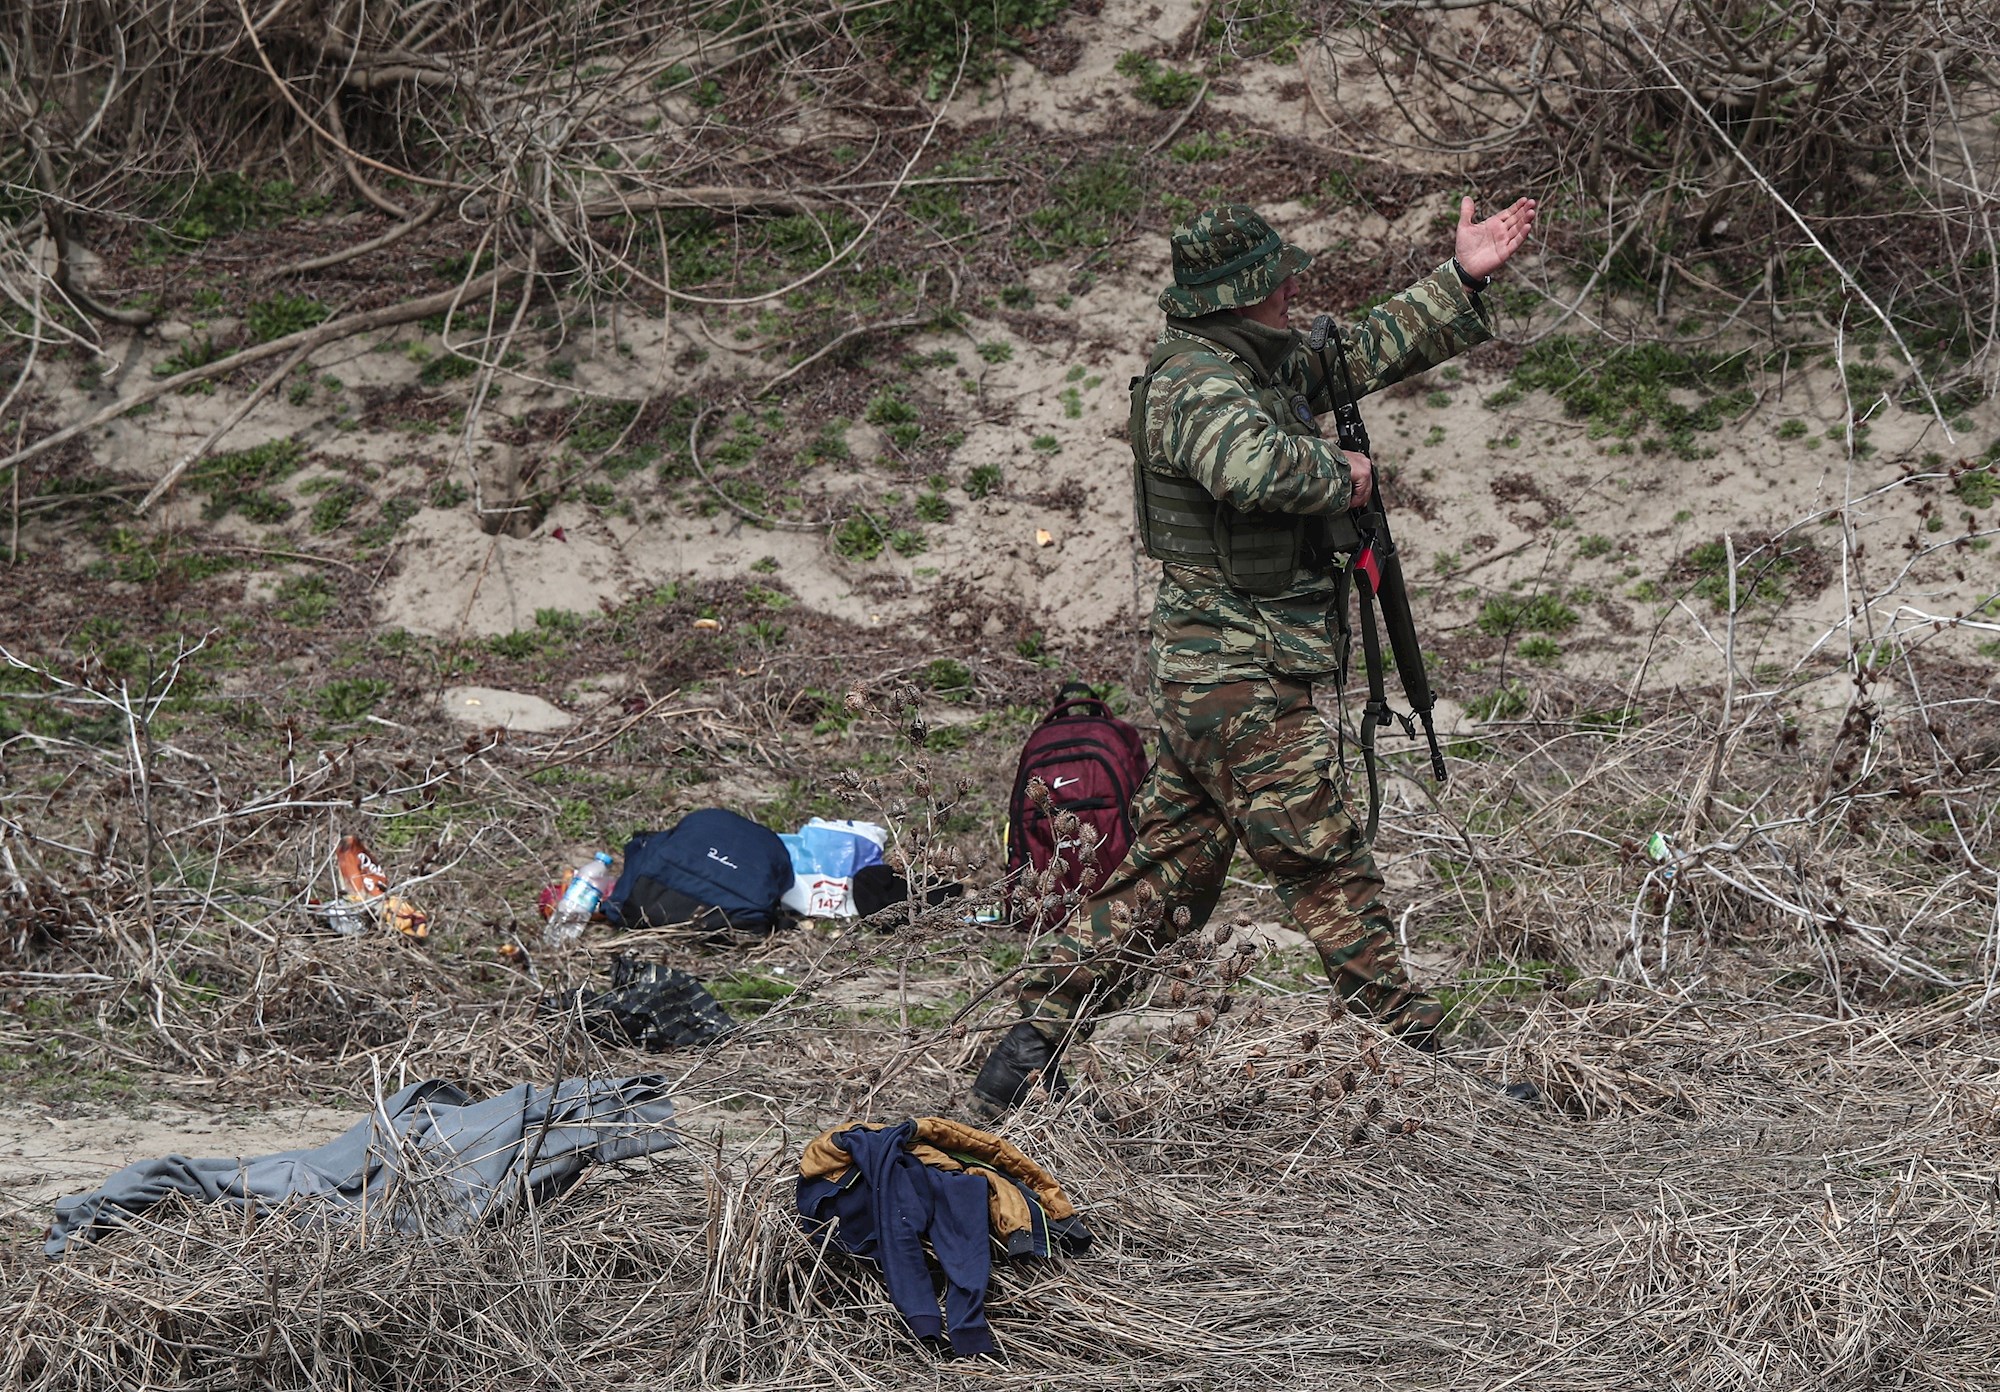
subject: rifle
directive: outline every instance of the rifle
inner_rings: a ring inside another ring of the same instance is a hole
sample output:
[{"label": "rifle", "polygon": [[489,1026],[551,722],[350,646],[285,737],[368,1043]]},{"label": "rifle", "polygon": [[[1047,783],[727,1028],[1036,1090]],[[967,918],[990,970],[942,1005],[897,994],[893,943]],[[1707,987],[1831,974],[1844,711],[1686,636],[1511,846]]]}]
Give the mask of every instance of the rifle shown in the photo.
[{"label": "rifle", "polygon": [[[1351,568],[1363,581],[1356,590],[1369,692],[1360,729],[1360,742],[1370,795],[1366,834],[1372,843],[1379,823],[1380,792],[1375,753],[1376,729],[1393,718],[1410,740],[1416,738],[1416,722],[1421,721],[1435,779],[1440,785],[1448,779],[1446,765],[1434,728],[1435,695],[1430,687],[1398,554],[1383,501],[1379,476],[1368,506],[1352,515],[1362,541]],[[1315,351],[1330,337],[1345,394],[1333,406],[1339,448],[1373,456],[1362,418],[1340,335],[1330,316],[1321,316],[1312,328]],[[1378,605],[1410,712],[1401,714],[1388,705],[1376,613]],[[1344,601],[1339,619],[1345,641]]]}]

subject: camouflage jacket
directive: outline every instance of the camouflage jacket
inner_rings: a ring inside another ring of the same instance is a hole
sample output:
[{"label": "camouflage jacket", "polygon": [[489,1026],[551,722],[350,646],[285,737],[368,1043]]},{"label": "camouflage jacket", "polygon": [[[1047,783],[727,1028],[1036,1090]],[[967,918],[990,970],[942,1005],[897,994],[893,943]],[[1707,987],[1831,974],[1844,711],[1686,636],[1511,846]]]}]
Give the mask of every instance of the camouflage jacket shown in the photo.
[{"label": "camouflage jacket", "polygon": [[[1345,458],[1335,443],[1274,418],[1258,406],[1255,380],[1242,354],[1205,340],[1162,366],[1149,386],[1145,429],[1148,458],[1196,479],[1211,495],[1240,509],[1312,514],[1345,511],[1353,492]],[[1156,680],[1187,683],[1245,680],[1270,675],[1320,679],[1331,674],[1339,659],[1329,620],[1336,589],[1331,572],[1301,570],[1283,593],[1260,599],[1231,590],[1211,567],[1170,564],[1163,569],[1152,625],[1152,667]],[[1380,304],[1343,332],[1347,367],[1357,394],[1366,395],[1447,360],[1492,336],[1490,309],[1465,290],[1449,262],[1414,285]],[[1286,393],[1302,392],[1317,413],[1329,410],[1341,383],[1331,382],[1297,331],[1285,343],[1274,331],[1251,325],[1256,334],[1269,336],[1277,351],[1262,355]],[[1161,337],[1198,334],[1203,320],[1176,321]]]}]

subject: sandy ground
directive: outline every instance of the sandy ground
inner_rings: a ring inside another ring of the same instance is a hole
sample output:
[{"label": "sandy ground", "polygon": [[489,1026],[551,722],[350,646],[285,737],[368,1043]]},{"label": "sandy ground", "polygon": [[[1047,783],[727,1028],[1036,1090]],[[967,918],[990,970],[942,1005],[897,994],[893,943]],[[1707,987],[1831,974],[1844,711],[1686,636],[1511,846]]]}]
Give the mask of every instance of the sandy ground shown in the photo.
[{"label": "sandy ground", "polygon": [[[489,635],[530,627],[541,608],[589,612],[677,579],[738,577],[774,563],[803,604],[868,627],[922,623],[937,583],[962,583],[995,605],[1023,607],[1058,642],[1143,624],[1154,569],[1136,554],[1130,507],[1125,387],[1158,324],[1153,298],[1169,276],[1165,237],[1146,230],[1061,313],[1071,335],[1038,345],[975,313],[963,336],[911,338],[910,350],[954,349],[980,369],[982,416],[970,418],[949,472],[999,464],[1007,486],[977,502],[954,495],[955,519],[931,528],[925,555],[854,563],[834,555],[822,530],[761,530],[727,514],[632,521],[573,500],[557,506],[530,535],[489,537],[468,508],[422,510],[405,527],[391,562],[374,576],[375,621],[423,633]],[[1368,403],[1379,458],[1424,493],[1426,516],[1403,508],[1397,528],[1432,631],[1446,634],[1471,622],[1482,597],[1514,588],[1587,587],[1601,602],[1555,663],[1560,672],[1616,680],[1641,662],[1667,682],[1713,683],[1721,674],[1714,614],[1633,599],[1693,545],[1731,535],[1744,546],[1893,480],[1927,450],[1955,459],[1981,450],[2000,430],[1992,402],[1974,413],[1972,431],[1954,444],[1935,421],[1883,401],[1872,407],[1874,457],[1848,464],[1836,435],[1846,404],[1834,373],[1812,366],[1764,384],[1752,413],[1704,441],[1715,457],[1692,464],[1663,455],[1617,454],[1539,394],[1496,412],[1481,403],[1504,383],[1504,372],[1475,357],[1462,373]],[[989,90],[960,96],[949,115],[962,123],[1002,119],[1069,132],[1142,109],[1114,65],[1122,51],[1170,43],[1205,6],[1108,0],[1098,21],[1071,25],[1083,42],[1074,67],[1057,77],[1017,63]],[[615,337],[577,345],[574,381],[508,375],[506,411],[569,403],[581,392],[634,401],[660,389],[665,365],[695,347],[707,356],[694,381],[754,376],[770,368],[687,315],[621,320]],[[375,467],[381,490],[407,486],[441,463],[469,483],[510,465],[506,443],[340,427],[323,402],[294,406],[275,393],[226,442],[233,448],[294,434],[343,468]],[[1234,91],[1210,95],[1214,107],[1273,130],[1326,138],[1321,106],[1374,101],[1373,74],[1313,53],[1308,63],[1239,68]],[[1294,239],[1323,255],[1366,261],[1411,244],[1447,256],[1448,195],[1417,199],[1393,222],[1361,208],[1318,211],[1290,202],[1266,210]],[[155,477],[228,413],[232,397],[166,397],[151,415],[114,424],[92,441],[101,463],[143,479]],[[1914,492],[1900,489],[1855,511],[1856,537],[1874,559],[1848,581],[1880,588],[1919,526]],[[1789,662],[1808,651],[1846,611],[1837,583],[1774,618],[1759,616],[1750,662]],[[393,339],[343,345],[313,366],[354,388],[406,386],[420,370],[406,343]],[[1945,554],[1916,564],[1905,597],[1934,612],[1953,613],[1984,597],[1994,567]],[[90,404],[151,371],[192,328],[171,324],[131,346]],[[1030,276],[1045,313],[1069,284],[1070,268],[1052,263]],[[851,484],[867,489],[870,428],[856,425]],[[1071,483],[1082,490],[1075,514],[1029,501]],[[983,365],[965,351],[970,340],[1009,344],[1010,361]],[[199,500],[181,496],[160,515],[168,527],[192,520]],[[1526,478],[1543,497],[1500,496],[1505,480]],[[268,593],[276,575],[249,576],[245,594]],[[1586,556],[1580,540],[1608,538],[1610,551]],[[1786,421],[1803,421],[1808,436],[1779,438]],[[1809,521],[1802,530],[1825,543],[1839,535]],[[1516,274],[1538,280],[1531,247]],[[1032,449],[1036,436],[1054,436],[1058,452]],[[1305,76],[1322,101],[1295,94]],[[1971,637],[1943,637],[1971,656]]]},{"label": "sandy ground", "polygon": [[10,1108],[0,1120],[0,1222],[11,1228],[45,1228],[55,1199],[88,1192],[114,1171],[137,1160],[168,1155],[248,1157],[321,1144],[348,1128],[357,1118],[353,1113],[318,1107],[289,1107],[258,1111],[220,1111],[163,1103],[101,1108],[88,1103],[65,1108],[63,1116],[43,1105],[30,1103]]}]

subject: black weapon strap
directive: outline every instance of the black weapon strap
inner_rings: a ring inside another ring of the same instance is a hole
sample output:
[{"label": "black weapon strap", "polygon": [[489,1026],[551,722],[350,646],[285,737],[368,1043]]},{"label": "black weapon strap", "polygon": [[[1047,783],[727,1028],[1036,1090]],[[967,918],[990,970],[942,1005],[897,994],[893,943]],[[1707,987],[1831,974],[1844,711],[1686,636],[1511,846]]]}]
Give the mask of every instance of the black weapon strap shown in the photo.
[{"label": "black weapon strap", "polygon": [[1329,636],[1338,639],[1336,662],[1333,671],[1337,710],[1333,725],[1336,747],[1336,766],[1344,790],[1346,785],[1347,767],[1345,756],[1346,712],[1346,683],[1351,660],[1352,630],[1346,620],[1348,597],[1352,573],[1349,568],[1340,568],[1334,574],[1334,597],[1328,612]]},{"label": "black weapon strap", "polygon": [[[1381,800],[1376,735],[1379,726],[1395,716],[1388,704],[1376,599],[1370,575],[1354,564],[1347,569],[1355,595],[1360,624],[1368,695],[1357,735],[1368,791],[1366,838],[1372,844],[1378,830]],[[1330,316],[1320,316],[1314,325],[1310,344],[1316,351],[1330,339],[1345,395],[1334,405],[1340,447],[1366,453],[1370,448],[1339,331]],[[1337,599],[1341,621],[1341,661],[1337,670],[1336,693],[1344,711],[1346,666],[1351,636],[1345,625],[1345,594]],[[1363,536],[1359,556],[1377,543],[1376,533],[1364,516],[1357,519]],[[1344,738],[1336,721],[1337,753],[1344,765]]]},{"label": "black weapon strap", "polygon": [[1380,792],[1376,739],[1377,728],[1394,715],[1387,702],[1385,677],[1373,587],[1364,573],[1355,586],[1368,688],[1368,695],[1359,729],[1359,743],[1368,790],[1368,808],[1365,833],[1368,843],[1373,844],[1379,824]]}]

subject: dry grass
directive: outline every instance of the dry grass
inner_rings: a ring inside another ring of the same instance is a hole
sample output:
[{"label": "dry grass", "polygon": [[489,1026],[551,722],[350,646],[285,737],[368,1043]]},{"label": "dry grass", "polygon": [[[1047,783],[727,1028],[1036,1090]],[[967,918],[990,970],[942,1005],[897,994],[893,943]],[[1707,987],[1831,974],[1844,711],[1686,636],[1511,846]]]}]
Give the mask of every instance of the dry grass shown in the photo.
[{"label": "dry grass", "polygon": [[[1751,603],[1670,606],[1658,620],[1714,639],[1712,688],[1538,686],[1453,747],[1453,782],[1438,801],[1394,780],[1381,843],[1461,1029],[1435,1063],[1327,1016],[1325,989],[1288,959],[1177,951],[1160,962],[1192,995],[1175,1013],[1154,993],[1071,1057],[1077,1092],[1016,1115],[1008,1133],[1063,1179],[1100,1237],[1088,1258],[999,1270],[992,1305],[1005,1363],[939,1367],[903,1334],[877,1279],[807,1245],[791,1216],[790,1162],[824,1126],[955,1107],[980,1044],[1008,1022],[1015,938],[972,932],[945,914],[731,945],[654,932],[617,943],[727,984],[748,1028],[703,1052],[670,1056],[687,1144],[657,1161],[471,1232],[425,1239],[175,1207],[51,1265],[19,1234],[0,1251],[0,1385],[45,1388],[984,1387],[1992,1387],[2000,1266],[1991,1171],[2000,1100],[1990,1009],[2000,990],[2000,755],[1990,674],[1940,654],[1939,632],[1987,617],[1930,613],[1909,566],[1965,538],[1864,558],[1852,518],[1893,488],[1944,485],[1933,471],[1860,493],[1848,473],[1837,558],[1848,618],[1791,652],[1751,642]],[[65,639],[13,654],[0,776],[0,1057],[25,1092],[115,1075],[134,1088],[250,1102],[322,1092],[362,1103],[410,1076],[445,1075],[475,1088],[641,1067],[534,1016],[539,995],[598,975],[608,944],[544,952],[519,920],[565,831],[564,769],[631,783],[618,812],[660,819],[720,796],[675,771],[821,781],[896,827],[903,858],[964,875],[993,828],[962,829],[957,800],[1008,775],[1016,732],[1004,725],[923,757],[884,736],[806,740],[841,682],[886,692],[903,731],[926,641],[832,635],[827,662],[677,649],[560,741],[506,743],[446,727],[411,668],[460,673],[461,645],[367,666],[390,724],[316,715],[271,685],[261,727],[175,693],[188,653],[119,668]],[[679,188],[730,185],[715,206],[871,226],[930,156],[935,109],[853,56],[859,11],[784,5],[702,57],[629,6],[349,6],[367,44],[423,38],[423,60],[387,77],[288,39],[271,60],[305,110],[287,109],[234,5],[142,6],[133,32],[165,36],[105,96],[117,131],[142,129],[150,95],[230,73],[151,154],[154,174],[190,175],[226,149],[319,151],[300,184],[377,195],[425,118],[459,134],[409,153],[440,186],[389,228],[413,246],[456,217],[467,318],[447,346],[477,365],[458,454],[473,445],[487,389],[531,338],[502,291],[529,282],[564,326],[730,298],[739,260],[688,284],[660,268]],[[394,839],[392,866],[438,923],[430,944],[325,934],[309,912],[339,834]],[[25,393],[44,353],[97,354],[104,308],[21,232],[0,245],[0,276],[25,326],[5,391]],[[59,184],[102,225],[148,212],[82,103],[41,126]],[[110,41],[95,11],[38,0],[25,8],[45,62],[89,69]],[[992,712],[1039,692],[1046,674],[1005,652],[972,654],[965,709]],[[656,114],[679,143],[678,164],[612,164]],[[592,640],[661,654],[694,607]],[[557,150],[527,114],[596,84]],[[1493,1091],[1494,1078],[1533,1079],[1549,1105],[1525,1109]],[[279,627],[254,661],[335,640]],[[819,147],[836,118],[866,165],[845,166]],[[368,266],[389,243],[297,248]],[[490,101],[467,127],[444,71]],[[1669,254],[1644,271],[1661,296],[1688,271]],[[813,247],[795,272],[832,279],[836,246]],[[1604,241],[1658,215],[1611,207]],[[338,141],[310,121],[332,110],[357,118]],[[534,12],[519,41],[495,40],[500,19]],[[28,188],[28,155],[12,151],[0,171]],[[603,206],[614,191],[643,206],[629,223]]]},{"label": "dry grass", "polygon": [[[1633,1103],[1592,1124],[1507,1102],[1468,1074],[1376,1043],[1302,997],[1218,1025],[1167,1068],[1115,1047],[1094,1050],[1087,1067],[1117,1081],[1016,1117],[1008,1133],[1060,1174],[1100,1236],[1085,1259],[1000,1267],[991,1304],[1005,1365],[941,1366],[903,1335],[878,1281],[804,1241],[792,1217],[789,1162],[828,1109],[806,1089],[811,1063],[768,1040],[758,1070],[776,1116],[765,1135],[708,1141],[715,1113],[691,1103],[688,1146],[640,1172],[599,1179],[505,1225],[427,1241],[176,1209],[52,1265],[16,1254],[6,1300],[8,1385],[47,1387],[957,1386],[1338,1385],[1756,1388],[1988,1386],[2000,1239],[1987,1173],[2000,1108],[1989,1045],[1965,1028],[1963,1001],[1836,1022],[1626,990],[1591,1006],[1544,1005],[1516,1047],[1516,1062],[1546,1079],[1619,1077]],[[1109,1092],[1118,1120],[1097,1121],[1089,1100]],[[1354,1093],[1323,1101],[1351,1071]]]},{"label": "dry grass", "polygon": [[[2000,1110],[1990,1008],[2000,967],[1989,856],[2000,786],[1985,676],[1927,650],[1931,620],[1890,580],[1788,667],[1729,676],[1712,692],[1543,688],[1454,748],[1454,784],[1436,803],[1395,785],[1382,850],[1418,882],[1408,901],[1419,941],[1455,943],[1458,1034],[1437,1063],[1327,1015],[1325,988],[1296,962],[1195,938],[1163,955],[1129,1019],[1072,1054],[1075,1093],[1016,1115],[1007,1131],[1075,1193],[1101,1240],[1086,1259],[1001,1270],[993,1302],[1005,1367],[938,1367],[906,1337],[874,1278],[808,1246],[790,1215],[790,1164],[824,1126],[956,1107],[978,1046],[1007,1021],[1012,963],[947,910],[834,936],[801,930],[736,945],[652,932],[620,944],[732,984],[748,1028],[703,1052],[668,1057],[688,1143],[639,1173],[600,1177],[547,1208],[432,1242],[176,1208],[55,1264],[9,1248],[0,1377],[38,1388],[906,1385],[1302,1385],[1793,1388],[1990,1386],[1999,1256],[1989,1166]],[[211,1098],[336,1088],[359,1101],[423,1073],[487,1085],[636,1067],[532,1016],[540,992],[596,974],[605,944],[562,956],[535,949],[532,979],[495,965],[540,846],[560,842],[538,768],[644,758],[644,718],[617,709],[545,746],[431,738],[430,752],[298,756],[260,781],[224,726],[152,732],[163,673],[142,700],[89,665],[39,669],[43,694],[116,715],[97,740],[19,736],[93,790],[52,823],[46,775],[0,795],[10,922],[7,989],[60,1015],[55,1037],[22,1022],[13,1045],[55,1049],[63,1069],[142,1069]],[[242,886],[313,880],[342,821],[387,828],[430,794],[467,797],[482,815],[408,854],[441,926],[431,945],[308,933],[303,905]],[[918,689],[891,675],[867,706],[879,776],[853,777],[854,746],[814,754],[852,806],[895,824],[904,856],[962,873],[967,858],[943,826],[957,799],[1000,766],[1009,735],[944,756],[909,744]],[[781,703],[752,681],[704,706],[716,759],[799,759]],[[1730,655],[1753,619],[1687,609]],[[1507,1077],[1536,1081],[1548,1105],[1526,1109],[1493,1090]],[[1836,681],[1847,700],[1814,716],[1807,695]],[[1666,862],[1639,847],[1650,828],[1670,833]]]}]

